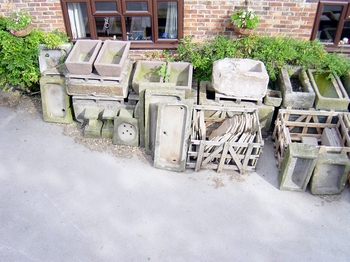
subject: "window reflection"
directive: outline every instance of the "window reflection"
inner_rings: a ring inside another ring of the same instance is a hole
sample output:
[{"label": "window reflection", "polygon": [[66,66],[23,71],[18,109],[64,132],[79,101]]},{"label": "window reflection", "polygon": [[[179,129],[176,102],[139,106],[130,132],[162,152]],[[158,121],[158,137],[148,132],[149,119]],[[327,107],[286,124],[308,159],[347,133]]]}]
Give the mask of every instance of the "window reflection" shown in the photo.
[{"label": "window reflection", "polygon": [[126,11],[148,11],[148,6],[147,2],[126,2]]},{"label": "window reflection", "polygon": [[67,3],[68,16],[70,24],[72,37],[74,39],[85,38],[90,37],[90,32],[88,22],[86,3],[82,2],[78,3]]},{"label": "window reflection", "polygon": [[177,2],[159,2],[157,3],[158,13],[158,38],[169,39],[176,39],[178,38],[177,33],[178,32],[177,27]]},{"label": "window reflection", "polygon": [[95,17],[96,27],[98,37],[112,37],[116,36],[117,38],[121,39],[122,36],[121,21],[120,17],[97,17],[96,19]]},{"label": "window reflection", "polygon": [[116,2],[95,2],[95,7],[97,12],[101,12],[106,11],[113,12],[117,11],[117,6]]},{"label": "window reflection", "polygon": [[323,7],[319,25],[316,37],[320,39],[320,41],[328,43],[334,43],[334,41],[339,23],[339,22],[343,8],[343,6],[328,5]]},{"label": "window reflection", "polygon": [[151,22],[150,17],[126,17],[125,20],[127,32],[127,40],[152,40],[152,33]]}]

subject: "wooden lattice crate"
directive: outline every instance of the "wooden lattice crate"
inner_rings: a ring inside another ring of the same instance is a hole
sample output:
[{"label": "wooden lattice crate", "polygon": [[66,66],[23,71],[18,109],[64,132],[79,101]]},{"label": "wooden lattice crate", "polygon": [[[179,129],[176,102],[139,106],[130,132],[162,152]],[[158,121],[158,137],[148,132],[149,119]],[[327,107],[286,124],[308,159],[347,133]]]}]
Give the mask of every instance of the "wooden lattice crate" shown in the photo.
[{"label": "wooden lattice crate", "polygon": [[[349,132],[350,128],[349,113],[330,111],[302,110],[284,109],[280,109],[275,122],[275,126],[273,134],[275,153],[278,167],[280,168],[287,148],[290,143],[301,143],[304,138],[314,138],[316,147],[319,152],[324,152],[344,154],[344,153],[350,155],[350,136]],[[336,136],[339,141],[339,146],[328,146],[323,145],[321,140],[323,133],[326,128],[332,129],[336,135]]]},{"label": "wooden lattice crate", "polygon": [[239,108],[212,106],[201,106],[199,105],[194,107],[193,112],[191,138],[186,164],[187,168],[194,168],[196,172],[202,168],[213,169],[220,173],[223,169],[231,170],[235,170],[241,173],[250,172],[254,171],[263,146],[263,142],[257,109]]}]

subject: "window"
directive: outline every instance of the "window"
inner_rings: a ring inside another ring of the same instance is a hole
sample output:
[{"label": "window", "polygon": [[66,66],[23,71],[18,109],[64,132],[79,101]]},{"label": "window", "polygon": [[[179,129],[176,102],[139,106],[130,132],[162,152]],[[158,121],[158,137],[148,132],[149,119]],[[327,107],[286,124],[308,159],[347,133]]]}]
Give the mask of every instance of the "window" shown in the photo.
[{"label": "window", "polygon": [[320,1],[318,6],[313,30],[311,39],[318,39],[325,44],[325,48],[329,51],[336,51],[342,49],[346,52],[350,52],[350,1],[345,1],[339,0],[337,1]]},{"label": "window", "polygon": [[102,40],[111,39],[117,39],[127,41],[131,41],[131,48],[169,48],[176,47],[178,40],[183,37],[182,29],[183,11],[183,0],[61,0],[62,9],[67,33],[73,41],[80,39],[98,39]]}]

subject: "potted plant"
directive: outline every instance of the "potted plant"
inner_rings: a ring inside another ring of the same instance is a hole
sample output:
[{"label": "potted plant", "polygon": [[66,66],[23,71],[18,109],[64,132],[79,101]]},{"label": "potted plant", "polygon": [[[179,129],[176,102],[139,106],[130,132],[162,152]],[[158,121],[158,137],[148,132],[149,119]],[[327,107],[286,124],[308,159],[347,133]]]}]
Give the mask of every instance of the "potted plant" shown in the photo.
[{"label": "potted plant", "polygon": [[258,24],[260,19],[259,18],[252,9],[248,8],[247,10],[242,9],[236,10],[234,12],[230,17],[235,31],[240,34],[251,34]]},{"label": "potted plant", "polygon": [[20,11],[21,12],[15,12],[10,15],[6,21],[6,29],[12,34],[20,37],[28,35],[34,27],[34,25],[32,25],[32,18],[28,13]]}]

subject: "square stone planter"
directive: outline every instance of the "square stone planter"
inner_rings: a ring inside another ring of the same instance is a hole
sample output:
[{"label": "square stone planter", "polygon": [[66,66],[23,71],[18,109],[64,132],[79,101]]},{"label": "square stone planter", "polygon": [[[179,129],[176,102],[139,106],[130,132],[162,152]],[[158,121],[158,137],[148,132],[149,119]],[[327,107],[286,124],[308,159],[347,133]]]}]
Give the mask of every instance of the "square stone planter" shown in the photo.
[{"label": "square stone planter", "polygon": [[157,84],[163,83],[163,77],[162,77],[157,73],[161,66],[167,62],[157,61],[137,61],[135,70],[134,75],[132,81],[132,87],[134,91],[138,94],[139,94],[139,87],[140,83],[159,83]]},{"label": "square stone planter", "polygon": [[102,42],[101,40],[78,40],[75,44],[68,57],[65,63],[66,67],[71,74],[84,75],[90,74],[93,69],[93,64],[97,56],[101,46]]},{"label": "square stone planter", "polygon": [[103,45],[95,61],[94,66],[98,74],[102,76],[108,76],[119,77],[122,71],[125,64],[126,59],[127,59],[130,47],[130,42],[106,40]]},{"label": "square stone planter", "polygon": [[181,90],[185,90],[187,98],[190,95],[192,84],[193,71],[193,67],[190,63],[186,62],[169,62],[168,64],[167,71],[167,75],[169,75],[169,83],[175,83],[175,88]]},{"label": "square stone planter", "polygon": [[277,90],[275,90],[267,89],[267,92],[265,97],[264,100],[265,105],[271,105],[269,106],[279,107],[281,105],[282,99],[282,95],[281,91]]},{"label": "square stone planter", "polygon": [[319,110],[319,109],[330,110],[338,110],[343,111],[347,110],[350,100],[348,95],[341,81],[338,76],[332,75],[329,80],[330,73],[317,74],[317,71],[309,69],[307,72],[311,83],[316,95],[315,104],[315,108]]},{"label": "square stone planter", "polygon": [[[307,74],[305,70],[300,67],[292,66],[284,66],[281,70],[278,76],[278,86],[281,91],[283,100],[282,101],[282,105],[285,107],[289,107],[301,109],[308,109],[313,107],[315,99],[315,93],[312,87]],[[292,81],[300,85],[297,90],[293,90]]]},{"label": "square stone planter", "polygon": [[46,45],[40,44],[39,47],[39,68],[41,73],[45,72],[43,71],[48,71],[52,72],[53,71],[59,74],[59,73],[56,68],[56,71],[54,71],[56,67],[63,63],[64,61],[68,56],[72,48],[73,47],[71,43],[65,43],[67,44],[62,44],[57,47],[58,48],[50,49],[45,46]]},{"label": "square stone planter", "polygon": [[212,84],[216,92],[232,97],[244,99],[253,99],[261,101],[263,97],[265,97],[269,81],[269,77],[264,64],[260,61],[249,59],[241,59],[225,58],[214,62],[213,67]]}]

